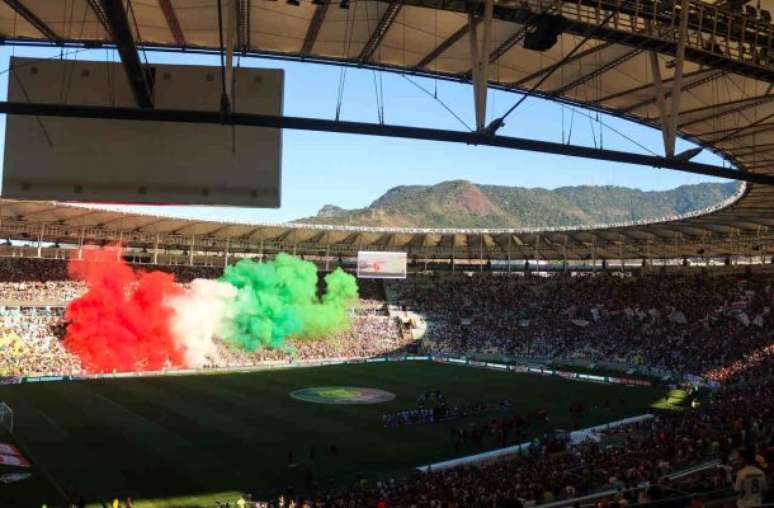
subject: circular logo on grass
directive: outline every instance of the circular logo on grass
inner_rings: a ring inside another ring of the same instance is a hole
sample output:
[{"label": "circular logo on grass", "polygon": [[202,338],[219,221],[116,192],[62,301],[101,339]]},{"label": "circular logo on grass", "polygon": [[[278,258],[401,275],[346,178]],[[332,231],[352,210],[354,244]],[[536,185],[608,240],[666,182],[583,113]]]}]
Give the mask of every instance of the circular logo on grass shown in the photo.
[{"label": "circular logo on grass", "polygon": [[380,389],[357,387],[328,386],[326,387],[314,387],[297,390],[290,393],[290,396],[295,399],[310,402],[325,404],[343,404],[347,405],[358,404],[372,404],[385,402],[395,399],[395,394]]}]

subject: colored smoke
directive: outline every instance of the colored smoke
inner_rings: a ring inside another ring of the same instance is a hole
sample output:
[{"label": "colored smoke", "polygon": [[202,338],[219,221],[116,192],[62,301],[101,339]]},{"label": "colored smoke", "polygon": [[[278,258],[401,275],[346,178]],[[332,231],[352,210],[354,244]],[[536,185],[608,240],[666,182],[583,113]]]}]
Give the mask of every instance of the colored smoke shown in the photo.
[{"label": "colored smoke", "polygon": [[67,308],[65,317],[69,322],[63,344],[80,357],[83,367],[90,372],[103,372],[141,370],[155,370],[170,366],[185,366],[184,350],[172,334],[170,325],[175,311],[165,303],[166,299],[183,291],[175,284],[173,275],[161,272],[136,272],[121,259],[119,248],[109,247],[98,250],[83,250],[83,260],[72,260],[68,267],[70,275],[73,279],[85,281],[88,289],[85,294],[71,302]]},{"label": "colored smoke", "polygon": [[262,347],[282,347],[286,338],[317,338],[347,329],[351,324],[347,307],[357,299],[357,285],[354,278],[339,269],[325,277],[326,291],[321,300],[317,295],[317,272],[314,264],[280,252],[274,261],[259,263],[246,259],[226,268],[222,280],[227,281],[238,289],[236,301],[235,317],[230,323],[230,327],[224,339],[250,352]]},{"label": "colored smoke", "polygon": [[320,304],[311,309],[307,309],[303,316],[304,333],[300,338],[319,338],[328,334],[349,329],[351,325],[351,317],[348,310],[358,298],[358,288],[355,278],[338,268],[325,276],[326,289]]},{"label": "colored smoke", "polygon": [[187,290],[171,297],[167,301],[168,305],[176,310],[171,323],[173,333],[179,345],[185,349],[185,363],[190,367],[203,367],[211,359],[217,359],[218,353],[214,338],[224,336],[226,329],[226,325],[233,317],[230,312],[234,309],[233,301],[237,294],[236,288],[228,283],[215,280],[201,279],[194,279]]},{"label": "colored smoke", "polygon": [[83,260],[71,260],[68,268],[72,279],[86,281],[88,291],[68,305],[64,318],[69,322],[64,340],[64,346],[79,357],[86,371],[96,373],[119,371],[158,370],[168,367],[201,367],[218,356],[216,338],[248,351],[266,347],[282,348],[286,338],[319,339],[351,327],[349,308],[358,298],[358,288],[354,277],[338,269],[325,277],[326,292],[318,299],[318,277],[315,265],[284,253],[279,254],[274,261],[264,263],[242,260],[226,269],[221,280],[196,279],[186,288],[175,283],[173,275],[158,271],[135,271],[123,261],[119,247],[83,250]]}]

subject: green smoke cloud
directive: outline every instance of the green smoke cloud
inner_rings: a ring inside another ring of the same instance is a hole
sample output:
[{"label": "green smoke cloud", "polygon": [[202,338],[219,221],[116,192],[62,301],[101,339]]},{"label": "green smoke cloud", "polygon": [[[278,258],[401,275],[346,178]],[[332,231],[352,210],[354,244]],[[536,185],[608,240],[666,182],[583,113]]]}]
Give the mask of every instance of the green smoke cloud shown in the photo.
[{"label": "green smoke cloud", "polygon": [[314,264],[281,252],[272,262],[258,263],[246,259],[226,268],[222,280],[235,286],[238,291],[232,311],[234,318],[226,328],[225,340],[248,351],[252,351],[264,347],[279,348],[287,337],[314,339],[348,329],[351,325],[348,309],[358,298],[358,288],[354,277],[338,269],[325,277],[326,290],[321,299],[317,297],[317,271]]}]

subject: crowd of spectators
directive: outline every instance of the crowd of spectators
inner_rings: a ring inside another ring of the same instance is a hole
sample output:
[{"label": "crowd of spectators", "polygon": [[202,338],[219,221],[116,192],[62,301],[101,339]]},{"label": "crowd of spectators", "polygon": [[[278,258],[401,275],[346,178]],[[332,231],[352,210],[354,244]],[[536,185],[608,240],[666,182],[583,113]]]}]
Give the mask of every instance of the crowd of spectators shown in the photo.
[{"label": "crowd of spectators", "polygon": [[73,281],[27,281],[23,282],[0,282],[0,304],[15,305],[33,303],[37,305],[44,304],[63,305],[83,294],[86,289],[85,284]]},{"label": "crowd of spectators", "polygon": [[424,316],[428,322],[423,344],[428,352],[485,353],[520,357],[539,357],[552,360],[583,360],[647,366],[662,371],[701,376],[718,381],[736,381],[771,373],[774,359],[771,306],[774,295],[774,277],[763,276],[691,274],[663,275],[654,273],[640,277],[621,277],[610,275],[571,277],[527,277],[447,275],[418,278],[392,284],[391,290],[402,307]]},{"label": "crowd of spectators", "polygon": [[69,280],[66,261],[55,259],[46,259],[14,257],[0,257],[0,282],[38,282],[65,281]]},{"label": "crowd of spectators", "polygon": [[[451,274],[424,276],[390,283],[388,294],[394,295],[394,304],[423,316],[428,326],[421,343],[427,353],[484,353],[514,357],[534,357],[561,362],[580,360],[642,366],[660,372],[697,375],[712,381],[731,383],[774,375],[774,318],[770,312],[774,295],[774,277],[764,276],[651,273],[643,276],[623,277],[610,275],[541,277]],[[246,353],[223,346],[212,366],[250,365],[260,361],[373,356],[403,350],[412,342],[412,335],[388,314],[383,284],[375,281],[360,280],[361,299],[354,313],[352,330],[323,341],[288,340],[286,349]],[[0,258],[0,305],[63,305],[86,290],[84,284],[68,280],[64,260]],[[170,271],[183,283],[194,277],[214,277],[219,275],[219,267],[145,266]]]},{"label": "crowd of spectators", "polygon": [[287,339],[283,349],[265,349],[249,352],[227,346],[225,343],[220,343],[218,357],[212,360],[211,367],[228,367],[247,366],[269,361],[333,359],[372,357],[389,353],[405,347],[409,341],[401,336],[397,319],[384,315],[376,315],[370,312],[362,313],[356,311],[352,322],[352,329],[322,340]]},{"label": "crowd of spectators", "polygon": [[[21,304],[26,303],[63,305],[84,293],[87,288],[84,282],[69,280],[66,260],[40,258],[0,257],[0,304]],[[137,265],[140,270],[160,270],[174,274],[177,281],[184,284],[196,278],[216,278],[222,274],[222,267],[175,265],[146,265]]]},{"label": "crowd of spectators", "polygon": [[66,351],[59,340],[61,333],[61,310],[17,309],[0,312],[0,377],[53,374],[71,375],[81,372],[78,359]]},{"label": "crowd of spectators", "polygon": [[[14,257],[0,257],[0,282],[38,282],[69,281],[67,265],[67,260],[60,259]],[[217,278],[223,273],[223,267],[178,264],[172,265],[138,264],[134,268],[148,271],[159,270],[174,274],[177,281],[185,284],[196,278]]]}]

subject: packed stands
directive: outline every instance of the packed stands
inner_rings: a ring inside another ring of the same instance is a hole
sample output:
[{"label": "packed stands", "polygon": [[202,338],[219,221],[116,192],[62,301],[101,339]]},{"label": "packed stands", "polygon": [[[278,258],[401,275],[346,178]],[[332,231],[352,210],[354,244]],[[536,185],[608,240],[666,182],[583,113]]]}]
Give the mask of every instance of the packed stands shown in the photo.
[{"label": "packed stands", "polygon": [[0,314],[0,377],[29,375],[58,374],[77,374],[80,370],[78,359],[66,351],[58,340],[63,330],[61,312],[43,311],[28,309],[7,310]]},{"label": "packed stands", "polygon": [[229,347],[221,342],[219,350],[219,358],[212,363],[210,367],[231,367],[255,365],[261,362],[287,360],[291,359],[306,360],[379,356],[400,349],[406,345],[406,340],[401,337],[397,320],[389,316],[357,313],[353,321],[352,331],[344,332],[325,340],[317,341],[288,339],[286,343],[287,349],[265,349],[251,353]]},{"label": "packed stands", "polygon": [[685,275],[662,275],[655,273],[641,277],[621,277],[609,275],[570,277],[449,276],[418,278],[391,285],[390,289],[400,306],[427,317],[428,325],[423,343],[428,352],[484,353],[541,358],[556,361],[584,360],[646,366],[657,372],[697,375],[716,381],[736,381],[771,373],[774,350],[771,328],[772,278],[764,276],[725,275],[712,276],[697,272]]},{"label": "packed stands", "polygon": [[[66,259],[31,258],[21,257],[0,257],[0,281],[4,283],[9,282],[38,282],[69,281]],[[143,264],[136,267],[146,270],[162,270],[174,274],[177,281],[184,283],[189,282],[195,278],[216,278],[222,273],[222,267],[178,265],[165,265]]]},{"label": "packed stands", "polygon": [[[393,305],[423,316],[428,325],[421,344],[428,353],[481,353],[567,362],[578,360],[649,368],[655,373],[699,376],[712,381],[731,383],[774,375],[774,340],[772,336],[772,278],[764,275],[655,274],[625,277],[609,275],[566,277],[528,277],[454,274],[421,276],[387,284],[387,290]],[[355,313],[353,330],[325,342],[290,341],[288,350],[265,350],[254,353],[234,352],[224,346],[221,357],[212,365],[235,366],[270,360],[371,356],[390,353],[407,347],[413,339],[389,313],[384,288],[380,282],[360,280],[360,303]],[[63,260],[0,258],[0,304],[14,309],[29,306],[62,306],[85,290],[84,284],[67,280],[66,264]],[[205,267],[141,265],[142,269],[161,269],[173,273],[183,284],[197,277],[218,277],[220,268]],[[25,328],[21,321],[30,319],[29,328],[41,329],[34,320],[50,319],[54,323],[59,317],[30,316],[28,312],[4,318],[16,323],[15,328]],[[61,335],[62,327],[53,327]]]}]

